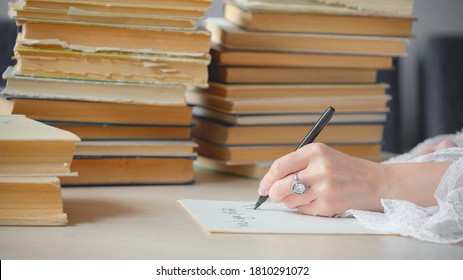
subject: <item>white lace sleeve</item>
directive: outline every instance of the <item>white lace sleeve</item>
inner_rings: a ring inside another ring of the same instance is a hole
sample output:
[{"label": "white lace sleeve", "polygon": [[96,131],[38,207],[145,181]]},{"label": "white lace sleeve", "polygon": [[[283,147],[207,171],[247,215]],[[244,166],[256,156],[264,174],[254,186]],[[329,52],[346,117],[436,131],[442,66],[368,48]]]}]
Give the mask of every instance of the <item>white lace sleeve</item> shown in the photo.
[{"label": "white lace sleeve", "polygon": [[[381,201],[384,208],[384,213],[355,210],[349,210],[344,214],[353,216],[366,226],[384,233],[393,234],[399,234],[405,236],[409,236],[420,240],[439,243],[455,243],[463,241],[463,147],[456,147],[436,151],[436,152],[426,155],[417,157],[413,155],[415,149],[409,153],[395,158],[386,163],[401,162],[433,162],[451,161],[453,162],[443,176],[435,192],[435,197],[439,205],[431,207],[421,207],[410,202],[398,200],[388,200],[384,199]],[[449,138],[461,146],[461,139],[462,133],[455,134],[455,139]],[[422,143],[436,143],[442,140],[442,137],[430,139]]]}]

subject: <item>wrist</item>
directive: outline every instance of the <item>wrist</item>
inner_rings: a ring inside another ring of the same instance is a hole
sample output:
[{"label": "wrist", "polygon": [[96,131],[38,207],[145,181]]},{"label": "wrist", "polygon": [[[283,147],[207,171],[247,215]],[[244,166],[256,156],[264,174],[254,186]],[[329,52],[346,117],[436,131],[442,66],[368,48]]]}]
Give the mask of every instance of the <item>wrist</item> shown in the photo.
[{"label": "wrist", "polygon": [[450,165],[450,162],[441,162],[437,163],[433,162],[427,162],[425,163],[408,163],[386,164],[382,164],[384,185],[381,188],[381,198],[389,199],[406,200],[421,206],[426,207],[436,205],[437,203],[434,197],[434,193],[443,175]]}]

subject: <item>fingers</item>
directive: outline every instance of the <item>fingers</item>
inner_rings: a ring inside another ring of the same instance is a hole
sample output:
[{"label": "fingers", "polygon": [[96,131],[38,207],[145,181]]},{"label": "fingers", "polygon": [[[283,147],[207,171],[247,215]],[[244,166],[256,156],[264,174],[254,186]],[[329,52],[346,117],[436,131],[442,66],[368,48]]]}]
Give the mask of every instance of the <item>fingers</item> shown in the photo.
[{"label": "fingers", "polygon": [[285,177],[298,171],[306,168],[310,163],[310,159],[316,157],[321,154],[326,153],[328,147],[321,143],[312,143],[296,151],[286,155],[274,161],[274,162],[269,170],[266,175],[262,178],[259,189],[259,195],[267,195],[273,183]]},{"label": "fingers", "polygon": [[291,174],[281,179],[276,181],[272,184],[268,194],[272,202],[278,203],[282,201],[283,199],[289,195],[293,194],[292,190],[291,189],[293,183],[295,179],[295,174]]},{"label": "fingers", "polygon": [[298,171],[307,167],[307,162],[304,155],[301,152],[297,151],[286,155],[274,161],[271,167],[266,175],[262,179],[260,184],[259,193],[261,195],[268,195],[269,190],[272,185],[276,181],[284,178]]},{"label": "fingers", "polygon": [[418,154],[420,155],[424,155],[432,153],[439,150],[444,149],[455,147],[458,147],[458,145],[454,142],[450,140],[443,140],[436,144],[424,144],[421,148]]},{"label": "fingers", "polygon": [[[292,188],[293,183],[297,180],[295,174],[291,174],[280,180],[277,180],[271,187],[269,192],[269,196],[272,201],[276,203],[282,202],[289,208],[295,208],[301,205],[309,203],[315,198],[315,193],[310,185],[312,181],[301,173],[308,173],[306,172],[300,171],[298,175],[298,179],[304,182],[308,187],[307,191],[302,194],[297,194],[293,193]],[[313,178],[314,180],[317,178]]]},{"label": "fingers", "polygon": [[437,150],[449,148],[453,147],[457,147],[458,146],[455,142],[448,140],[445,140],[441,141],[438,145],[437,143],[436,150]]}]

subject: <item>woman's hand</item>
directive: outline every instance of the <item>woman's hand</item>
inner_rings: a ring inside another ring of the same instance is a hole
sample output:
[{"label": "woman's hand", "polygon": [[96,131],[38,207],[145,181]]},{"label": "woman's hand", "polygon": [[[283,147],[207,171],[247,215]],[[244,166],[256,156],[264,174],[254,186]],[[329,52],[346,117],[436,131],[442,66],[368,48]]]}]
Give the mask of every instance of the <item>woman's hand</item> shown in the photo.
[{"label": "woman's hand", "polygon": [[443,140],[436,144],[423,144],[418,153],[418,155],[423,155],[427,154],[432,153],[439,150],[454,147],[458,147],[458,145],[454,142],[450,140]]},{"label": "woman's hand", "polygon": [[[409,200],[423,206],[430,206],[436,203],[433,195],[440,179],[450,163],[421,163],[381,164],[350,156],[335,150],[321,143],[312,143],[275,161],[266,175],[262,179],[259,190],[259,195],[269,195],[272,202],[282,202],[289,208],[294,208],[305,214],[323,216],[332,216],[343,213],[349,209],[354,209],[374,211],[383,211],[380,200],[384,198]],[[297,177],[311,187],[303,194],[299,195],[292,192],[291,185],[295,181],[295,172],[299,172]]]}]

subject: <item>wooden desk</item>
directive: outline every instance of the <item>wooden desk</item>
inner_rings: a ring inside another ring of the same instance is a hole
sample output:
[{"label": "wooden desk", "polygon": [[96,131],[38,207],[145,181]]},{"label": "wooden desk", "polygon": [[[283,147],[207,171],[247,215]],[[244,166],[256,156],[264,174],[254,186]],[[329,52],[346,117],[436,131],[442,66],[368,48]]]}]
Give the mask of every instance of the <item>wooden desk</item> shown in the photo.
[{"label": "wooden desk", "polygon": [[176,200],[187,198],[235,200],[256,200],[258,181],[203,171],[196,171],[197,184],[189,186],[103,187],[81,187],[63,188],[65,211],[68,215],[70,225],[63,227],[0,227],[0,259],[7,259],[463,259],[463,244],[453,245],[440,245],[397,236],[325,235],[288,235],[226,234],[214,235],[206,234],[195,222],[184,209],[177,205]]}]

